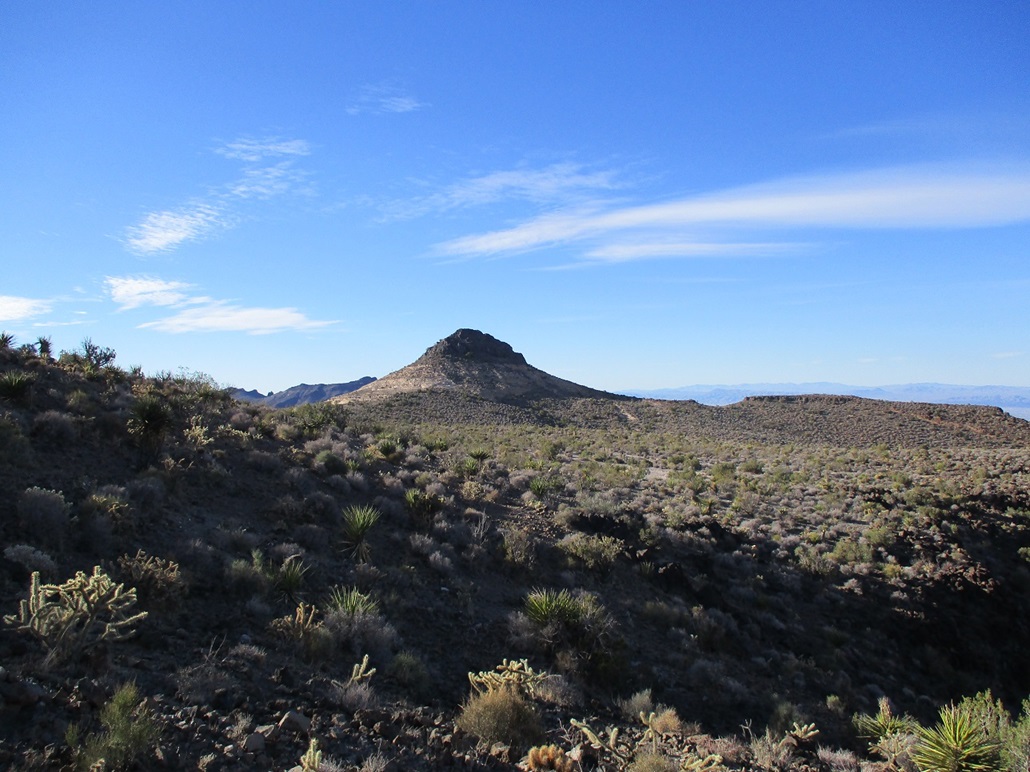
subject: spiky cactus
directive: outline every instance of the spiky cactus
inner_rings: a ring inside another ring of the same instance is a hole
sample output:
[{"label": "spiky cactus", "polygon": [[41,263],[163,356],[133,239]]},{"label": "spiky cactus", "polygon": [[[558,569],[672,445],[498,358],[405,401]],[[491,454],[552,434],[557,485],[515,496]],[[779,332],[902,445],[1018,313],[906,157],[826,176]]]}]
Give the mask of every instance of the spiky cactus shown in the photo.
[{"label": "spiky cactus", "polygon": [[42,584],[39,572],[32,572],[28,597],[20,602],[18,614],[3,617],[5,622],[37,637],[48,650],[47,663],[54,664],[78,655],[104,642],[121,640],[132,635],[137,624],[146,617],[148,613],[133,611],[137,601],[135,589],[126,589],[123,584],[116,583],[96,565],[91,575],[80,572],[62,584]]}]

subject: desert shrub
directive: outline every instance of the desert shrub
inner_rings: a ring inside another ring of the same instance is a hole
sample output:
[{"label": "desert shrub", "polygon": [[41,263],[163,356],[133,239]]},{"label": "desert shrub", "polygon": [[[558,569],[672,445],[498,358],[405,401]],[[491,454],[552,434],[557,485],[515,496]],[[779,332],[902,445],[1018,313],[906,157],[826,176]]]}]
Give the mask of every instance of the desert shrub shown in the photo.
[{"label": "desert shrub", "polygon": [[832,772],[860,772],[861,767],[861,763],[857,756],[852,751],[841,749],[832,749],[825,747],[819,747],[817,750],[817,758],[822,764]]},{"label": "desert shrub", "polygon": [[640,714],[648,714],[654,710],[654,706],[653,702],[651,689],[645,689],[635,693],[628,698],[621,699],[617,700],[617,705],[623,717],[631,721],[636,721]]},{"label": "desert shrub", "polygon": [[130,682],[119,688],[100,712],[100,721],[104,731],[98,734],[91,734],[83,738],[77,725],[69,727],[66,737],[67,744],[75,750],[78,764],[81,769],[92,770],[96,769],[113,770],[126,769],[142,756],[153,749],[160,735],[160,724],[145,705],[135,684]]},{"label": "desert shrub", "polygon": [[645,752],[638,755],[626,768],[628,772],[678,772],[679,766],[672,760],[660,754],[652,752]]},{"label": "desert shrub", "polygon": [[39,572],[42,576],[51,577],[56,576],[57,566],[53,559],[47,554],[29,545],[17,544],[5,548],[3,553],[5,558],[22,566],[30,572]]},{"label": "desert shrub", "polygon": [[152,511],[165,501],[166,491],[164,482],[158,476],[148,475],[130,481],[126,486],[126,492],[130,500],[142,511]]},{"label": "desert shrub", "polygon": [[316,437],[329,430],[341,431],[345,428],[347,415],[345,409],[339,404],[328,402],[313,402],[280,411],[280,419],[297,427],[302,435],[308,437]]},{"label": "desert shrub", "polygon": [[77,438],[78,432],[74,418],[68,414],[53,410],[48,410],[36,416],[33,421],[33,434],[44,438],[55,443],[71,443]]},{"label": "desert shrub", "polygon": [[21,530],[39,542],[60,549],[63,545],[64,539],[68,529],[70,507],[61,492],[37,487],[31,487],[20,494],[17,504],[17,511]]},{"label": "desert shrub", "polygon": [[32,574],[28,597],[20,602],[18,615],[4,616],[4,622],[39,639],[47,650],[46,664],[58,663],[72,658],[106,641],[119,641],[132,635],[137,624],[147,616],[147,612],[135,612],[136,596],[134,589],[125,589],[124,585],[115,583],[97,565],[90,576],[80,571],[71,579],[59,585],[42,583],[38,571]]},{"label": "desert shrub", "polygon": [[1030,768],[1030,699],[1023,701],[1021,716],[1003,729],[1001,755],[1004,767],[1009,772],[1024,772]]},{"label": "desert shrub", "polygon": [[406,690],[412,699],[421,700],[428,696],[431,685],[429,674],[425,664],[418,655],[410,651],[401,651],[395,655],[386,669],[385,674]]},{"label": "desert shrub", "polygon": [[296,646],[300,655],[309,662],[322,659],[331,653],[333,646],[333,636],[323,621],[319,619],[316,607],[301,602],[293,613],[271,621],[270,630],[288,644]]},{"label": "desert shrub", "polygon": [[327,629],[332,633],[335,648],[354,657],[370,652],[377,660],[386,659],[397,638],[396,629],[378,612],[365,610],[359,607],[355,608],[338,607],[332,608],[327,612],[325,621]]},{"label": "desert shrub", "polygon": [[536,563],[537,551],[537,544],[535,539],[525,530],[514,528],[509,528],[502,531],[504,556],[507,562],[516,568],[532,569]]},{"label": "desert shrub", "polygon": [[315,456],[314,461],[315,468],[327,475],[344,475],[349,471],[348,467],[344,460],[338,455],[329,450],[323,450]]},{"label": "desert shrub", "polygon": [[503,688],[474,694],[468,698],[456,723],[458,728],[480,739],[487,746],[502,743],[510,746],[514,755],[520,755],[540,740],[543,734],[540,718],[530,702],[514,689]]},{"label": "desert shrub", "polygon": [[566,536],[558,543],[558,547],[565,553],[576,560],[589,570],[605,573],[611,570],[616,560],[625,550],[624,541],[608,535],[592,535],[580,532],[574,532]]},{"label": "desert shrub", "polygon": [[229,565],[227,571],[227,581],[231,589],[241,595],[262,595],[267,592],[271,585],[271,579],[261,550],[253,549],[249,559],[234,559]]},{"label": "desert shrub", "polygon": [[123,576],[136,590],[142,605],[155,608],[173,608],[180,603],[187,587],[177,562],[146,554],[141,548],[134,556],[122,555],[117,562]]}]

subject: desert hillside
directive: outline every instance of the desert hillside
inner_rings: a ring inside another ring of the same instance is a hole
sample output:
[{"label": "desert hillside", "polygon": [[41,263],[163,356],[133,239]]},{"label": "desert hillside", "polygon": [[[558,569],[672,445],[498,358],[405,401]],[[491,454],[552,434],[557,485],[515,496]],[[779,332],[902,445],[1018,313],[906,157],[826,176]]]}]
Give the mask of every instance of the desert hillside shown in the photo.
[{"label": "desert hillside", "polygon": [[[89,343],[56,357],[4,337],[0,360],[0,765],[6,769],[343,770],[495,769],[928,771],[963,756],[953,769],[1025,769],[1030,753],[1030,720],[1021,704],[1030,687],[1030,424],[991,408],[909,404],[826,396],[757,398],[722,407],[614,397],[537,371],[509,346],[475,331],[458,331],[410,366],[337,400],[284,409],[237,401],[202,375],[150,377],[118,368],[114,352]],[[952,714],[975,725],[960,747],[945,748],[932,729]]]}]

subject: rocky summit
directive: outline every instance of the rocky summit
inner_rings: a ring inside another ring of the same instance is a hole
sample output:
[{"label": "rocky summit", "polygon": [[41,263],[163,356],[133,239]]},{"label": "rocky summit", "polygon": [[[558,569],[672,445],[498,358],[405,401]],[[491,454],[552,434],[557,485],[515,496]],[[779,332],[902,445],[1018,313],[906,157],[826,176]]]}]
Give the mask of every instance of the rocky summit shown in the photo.
[{"label": "rocky summit", "polygon": [[461,329],[432,346],[415,362],[334,401],[347,402],[374,399],[406,393],[433,391],[455,392],[491,401],[517,404],[540,399],[595,398],[626,399],[617,395],[589,388],[551,375],[528,364],[522,354],[515,352],[511,346],[485,333],[470,329]]}]

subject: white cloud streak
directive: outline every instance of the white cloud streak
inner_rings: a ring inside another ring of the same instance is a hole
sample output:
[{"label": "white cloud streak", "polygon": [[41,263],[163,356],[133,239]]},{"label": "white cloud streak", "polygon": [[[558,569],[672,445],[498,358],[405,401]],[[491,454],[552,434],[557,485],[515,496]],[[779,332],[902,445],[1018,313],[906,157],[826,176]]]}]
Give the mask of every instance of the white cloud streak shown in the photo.
[{"label": "white cloud streak", "polygon": [[599,206],[543,215],[508,229],[463,237],[437,245],[438,254],[467,257],[510,254],[590,240],[603,242],[587,254],[604,258],[607,249],[619,255],[619,245],[606,243],[620,233],[639,232],[635,246],[621,256],[649,257],[649,246],[660,253],[664,243],[674,242],[698,229],[727,228],[967,228],[995,226],[1030,221],[1030,170],[1025,167],[1013,169],[985,169],[929,167],[878,170],[852,174],[788,179],[656,204],[615,208]]},{"label": "white cloud streak", "polygon": [[227,158],[236,159],[252,163],[271,157],[290,156],[308,156],[311,151],[310,144],[304,140],[284,140],[276,138],[256,139],[242,138],[215,149],[216,153]]},{"label": "white cloud streak", "polygon": [[25,320],[49,312],[53,304],[48,300],[14,296],[0,295],[0,321],[7,322]]},{"label": "white cloud streak", "polygon": [[277,308],[243,307],[224,301],[210,301],[201,306],[185,309],[167,318],[145,323],[138,326],[169,333],[208,332],[244,332],[254,335],[259,335],[287,331],[308,331],[323,328],[336,323],[332,321],[318,321],[309,319],[295,308]]},{"label": "white cloud streak", "polygon": [[368,84],[361,88],[358,98],[345,109],[349,115],[357,115],[365,113],[377,114],[406,113],[415,111],[428,106],[397,87],[386,84]]},{"label": "white cloud streak", "polygon": [[[180,208],[147,213],[137,225],[128,227],[125,233],[125,244],[131,252],[143,256],[173,251],[186,243],[202,240],[218,230],[232,227],[238,220],[236,211],[247,199],[265,200],[286,195],[296,190],[306,176],[294,166],[297,158],[311,154],[310,144],[303,140],[286,140],[278,138],[256,139],[244,138],[215,149],[216,153],[227,158],[244,162],[240,178],[213,190],[203,198]],[[282,159],[269,164],[268,159]]]},{"label": "white cloud streak", "polygon": [[192,286],[183,282],[167,281],[151,277],[107,277],[104,282],[109,296],[123,311],[148,305],[157,306],[174,306],[188,302],[190,298],[184,291]]},{"label": "white cloud streak", "polygon": [[383,207],[388,217],[401,219],[422,216],[428,214],[488,205],[500,202],[524,201],[539,205],[560,203],[566,205],[571,201],[593,198],[600,192],[608,192],[619,187],[611,171],[589,171],[581,165],[572,163],[558,163],[539,169],[519,168],[470,177],[435,193],[408,201],[393,202]]},{"label": "white cloud streak", "polygon": [[268,334],[287,331],[309,331],[329,327],[337,322],[312,320],[293,307],[278,308],[246,307],[233,302],[187,293],[194,285],[178,281],[171,281],[149,276],[128,276],[124,277],[106,277],[104,284],[108,296],[123,311],[147,307],[175,308],[180,310],[164,318],[142,323],[138,327],[170,333],[205,332],[244,332],[250,334]]}]

